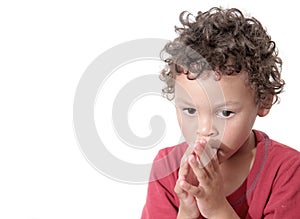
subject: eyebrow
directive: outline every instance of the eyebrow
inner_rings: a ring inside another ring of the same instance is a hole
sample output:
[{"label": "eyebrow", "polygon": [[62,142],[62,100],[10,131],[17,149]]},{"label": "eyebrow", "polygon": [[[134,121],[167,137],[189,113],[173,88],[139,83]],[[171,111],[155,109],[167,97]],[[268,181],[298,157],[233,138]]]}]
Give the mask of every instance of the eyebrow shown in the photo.
[{"label": "eyebrow", "polygon": [[[240,105],[239,102],[235,101],[228,101],[219,103],[213,105],[214,108],[220,108],[226,106],[238,106]],[[176,103],[180,104],[184,104],[192,106],[196,106],[196,104],[186,99],[178,99],[176,100],[175,98],[175,105]]]},{"label": "eyebrow", "polygon": [[239,102],[235,101],[227,101],[223,103],[216,104],[215,107],[218,108],[226,106],[236,106],[240,105]]},{"label": "eyebrow", "polygon": [[196,104],[192,101],[185,99],[180,99],[182,98],[178,99],[175,98],[175,106],[176,104],[177,103],[182,104],[195,106]]}]

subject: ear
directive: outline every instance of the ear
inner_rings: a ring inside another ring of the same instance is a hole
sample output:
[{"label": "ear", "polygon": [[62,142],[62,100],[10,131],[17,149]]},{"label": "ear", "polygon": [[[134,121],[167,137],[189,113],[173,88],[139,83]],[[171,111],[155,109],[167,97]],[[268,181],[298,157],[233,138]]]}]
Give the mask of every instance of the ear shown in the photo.
[{"label": "ear", "polygon": [[260,106],[259,105],[257,115],[261,117],[263,117],[267,115],[270,111],[271,108],[267,108]]},{"label": "ear", "polygon": [[264,103],[259,103],[258,107],[258,111],[257,115],[261,117],[263,117],[267,115],[269,113],[273,103],[273,97],[274,99],[273,95],[269,94],[264,101]]}]

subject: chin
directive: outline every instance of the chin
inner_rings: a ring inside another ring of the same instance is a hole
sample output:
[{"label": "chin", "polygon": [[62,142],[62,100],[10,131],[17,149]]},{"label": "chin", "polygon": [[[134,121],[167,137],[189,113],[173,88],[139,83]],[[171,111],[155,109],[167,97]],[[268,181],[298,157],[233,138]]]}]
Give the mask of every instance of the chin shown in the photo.
[{"label": "chin", "polygon": [[217,156],[218,158],[219,164],[221,164],[229,159],[230,159],[231,156],[229,156],[226,154],[225,154],[223,150],[219,149],[217,152]]}]

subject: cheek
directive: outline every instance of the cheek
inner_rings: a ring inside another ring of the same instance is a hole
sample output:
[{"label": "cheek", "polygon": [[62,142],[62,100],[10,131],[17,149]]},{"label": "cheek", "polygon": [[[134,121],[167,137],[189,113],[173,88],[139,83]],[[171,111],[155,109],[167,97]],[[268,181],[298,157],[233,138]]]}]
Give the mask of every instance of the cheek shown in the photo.
[{"label": "cheek", "polygon": [[187,116],[184,114],[179,110],[177,110],[176,113],[177,113],[177,117],[178,123],[179,125],[186,142],[191,145],[195,142],[197,137],[198,123],[198,118],[196,117],[191,117]]},{"label": "cheek", "polygon": [[252,130],[255,119],[255,115],[248,115],[247,117],[243,117],[233,121],[227,122],[223,141],[225,145],[233,149],[235,148],[237,149],[243,145],[248,138]]},{"label": "cheek", "polygon": [[176,108],[176,110],[177,120],[180,128],[182,129],[182,116],[180,110],[181,109]]}]

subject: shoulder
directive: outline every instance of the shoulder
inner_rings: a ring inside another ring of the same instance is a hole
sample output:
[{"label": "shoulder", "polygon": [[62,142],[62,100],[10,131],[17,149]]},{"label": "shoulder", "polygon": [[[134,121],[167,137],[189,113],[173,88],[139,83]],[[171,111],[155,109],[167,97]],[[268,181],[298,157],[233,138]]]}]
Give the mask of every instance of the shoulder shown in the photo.
[{"label": "shoulder", "polygon": [[283,143],[279,142],[275,140],[270,139],[269,149],[268,150],[270,158],[270,159],[275,160],[281,164],[282,165],[290,165],[292,164],[300,166],[300,152],[293,148]]},{"label": "shoulder", "polygon": [[180,144],[164,148],[159,150],[154,160],[152,165],[151,176],[151,180],[155,180],[163,178],[171,174],[177,174],[177,170],[179,169],[181,159],[184,153],[188,146],[186,142],[185,142],[180,143]]},{"label": "shoulder", "polygon": [[178,171],[180,162],[183,155],[188,145],[184,142],[177,145],[172,146],[164,148],[159,150],[153,162],[150,176],[148,186],[148,191],[147,196],[146,203],[143,209],[142,218],[176,218],[178,212],[179,204],[179,200],[174,190],[178,176]]},{"label": "shoulder", "polygon": [[181,158],[183,155],[188,146],[186,142],[183,142],[173,146],[167,147],[164,148],[159,150],[154,160],[159,160],[163,158],[170,159],[181,159]]},{"label": "shoulder", "polygon": [[[256,131],[255,133],[257,137],[257,147],[261,147],[256,151],[260,151],[258,156],[260,156],[263,158],[261,160],[267,175],[270,177],[278,178],[282,178],[284,180],[289,178],[288,175],[291,176],[300,175],[300,152],[293,148],[287,145],[277,141],[270,138],[264,133],[260,131]],[[298,179],[294,178],[294,180],[300,181],[300,176]]]},{"label": "shoulder", "polygon": [[[277,167],[277,175],[279,179],[280,175],[283,182],[284,183],[288,183],[288,181],[295,181],[300,182],[300,152],[296,150],[293,148],[281,143],[274,140],[270,141],[269,155],[269,159],[274,166]],[[299,189],[300,184],[298,186]]]},{"label": "shoulder", "polygon": [[293,148],[275,140],[271,139],[263,132],[256,132],[257,135],[264,136],[265,141],[258,141],[257,147],[260,147],[260,154],[263,158],[260,167],[258,176],[260,176],[258,183],[257,188],[264,188],[262,189],[258,189],[254,196],[256,197],[254,205],[257,203],[261,203],[265,201],[264,206],[263,214],[273,218],[297,218],[299,215],[299,209],[295,204],[300,202],[300,152]]},{"label": "shoulder", "polygon": [[257,142],[257,146],[263,146],[265,150],[261,150],[265,152],[269,159],[273,160],[289,162],[287,161],[291,160],[299,160],[300,162],[300,152],[293,148],[283,143],[277,141],[271,138],[269,138],[269,136],[263,132],[262,131],[254,130],[256,137]]}]

